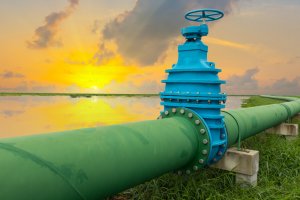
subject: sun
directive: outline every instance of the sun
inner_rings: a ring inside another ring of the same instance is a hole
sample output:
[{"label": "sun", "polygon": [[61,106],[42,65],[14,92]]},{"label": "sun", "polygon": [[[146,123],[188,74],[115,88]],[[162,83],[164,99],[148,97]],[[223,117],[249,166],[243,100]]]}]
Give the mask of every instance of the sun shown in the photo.
[{"label": "sun", "polygon": [[96,91],[100,89],[95,85],[94,85],[90,88]]}]

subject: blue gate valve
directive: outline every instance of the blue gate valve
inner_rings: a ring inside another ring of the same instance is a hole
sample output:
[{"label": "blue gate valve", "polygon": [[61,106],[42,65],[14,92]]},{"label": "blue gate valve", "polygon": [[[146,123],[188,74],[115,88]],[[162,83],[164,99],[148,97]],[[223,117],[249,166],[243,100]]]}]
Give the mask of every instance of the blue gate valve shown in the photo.
[{"label": "blue gate valve", "polygon": [[200,159],[199,162],[201,162],[205,165],[209,165],[221,159],[226,151],[227,145],[227,135],[224,121],[224,117],[221,113],[221,109],[225,108],[226,94],[221,92],[221,84],[225,84],[225,81],[219,79],[218,74],[221,70],[215,68],[215,63],[207,61],[207,56],[208,48],[201,40],[202,36],[207,36],[209,32],[208,25],[205,23],[220,19],[224,16],[223,12],[213,9],[192,10],[185,15],[185,19],[195,22],[199,22],[200,26],[190,26],[182,28],[181,32],[187,41],[185,43],[178,46],[178,60],[177,64],[173,64],[172,68],[165,71],[169,74],[166,80],[162,80],[162,83],[165,83],[165,91],[160,93],[161,103],[164,107],[164,111],[160,113],[163,118],[165,112],[171,112],[178,108],[182,108],[190,110],[197,114],[197,117],[201,119],[201,123],[205,126],[207,131],[198,134],[208,134],[209,138],[209,141],[206,140],[202,142],[209,146],[209,152],[202,152],[207,155],[206,159]]}]

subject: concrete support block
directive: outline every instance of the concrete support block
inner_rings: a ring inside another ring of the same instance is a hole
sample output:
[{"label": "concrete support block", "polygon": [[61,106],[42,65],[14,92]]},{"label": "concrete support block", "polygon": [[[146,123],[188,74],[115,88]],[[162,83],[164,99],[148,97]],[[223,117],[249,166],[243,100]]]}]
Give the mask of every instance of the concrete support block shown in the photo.
[{"label": "concrete support block", "polygon": [[248,187],[249,185],[252,186],[257,186],[257,173],[252,175],[238,174],[237,172],[236,177],[236,184],[240,185],[242,187]]},{"label": "concrete support block", "polygon": [[287,123],[283,123],[279,125],[266,130],[267,133],[278,134],[278,135],[282,135],[290,137],[297,137],[298,135],[298,124],[291,124]]},{"label": "concrete support block", "polygon": [[236,174],[236,182],[237,184],[246,185],[256,186],[257,184],[257,175],[259,168],[259,152],[254,150],[242,149],[244,150],[238,151],[235,147],[233,148],[229,148],[223,158],[217,163],[211,166],[212,167],[229,171],[237,173]]}]

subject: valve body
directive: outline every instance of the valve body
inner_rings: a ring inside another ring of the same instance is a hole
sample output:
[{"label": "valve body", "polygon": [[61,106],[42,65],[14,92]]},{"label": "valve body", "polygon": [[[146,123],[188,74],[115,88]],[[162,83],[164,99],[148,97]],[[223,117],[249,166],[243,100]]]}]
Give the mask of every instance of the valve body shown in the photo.
[{"label": "valve body", "polygon": [[162,101],[161,103],[164,107],[164,111],[179,107],[187,108],[196,112],[209,131],[209,144],[210,148],[208,160],[206,160],[206,164],[210,164],[219,160],[226,150],[227,144],[227,136],[223,116],[221,113],[221,109],[225,107],[224,103],[226,102],[226,94],[221,92],[221,84],[225,84],[225,81],[219,79],[218,74],[222,70],[215,68],[215,63],[207,61],[208,47],[201,41],[201,37],[208,35],[208,27],[205,23],[199,26],[192,26],[181,29],[182,35],[186,38],[186,42],[178,47],[178,62],[172,66],[172,69],[165,70],[168,74],[167,79],[162,81],[165,85],[165,91],[161,92],[160,95]]}]

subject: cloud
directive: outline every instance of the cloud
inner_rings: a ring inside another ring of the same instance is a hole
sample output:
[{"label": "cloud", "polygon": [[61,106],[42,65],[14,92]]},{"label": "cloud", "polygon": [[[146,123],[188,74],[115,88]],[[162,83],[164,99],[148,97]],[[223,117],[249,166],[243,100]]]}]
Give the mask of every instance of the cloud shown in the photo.
[{"label": "cloud", "polygon": [[40,83],[33,81],[24,81],[24,80],[16,84],[15,86],[8,86],[0,85],[0,92],[55,92],[59,89],[54,85],[49,85]]},{"label": "cloud", "polygon": [[300,56],[296,56],[291,58],[287,61],[286,65],[287,64],[299,64],[300,62]]},{"label": "cloud", "polygon": [[45,25],[38,27],[35,31],[34,39],[31,41],[27,41],[27,45],[29,48],[40,49],[46,48],[52,46],[60,46],[62,45],[61,41],[56,39],[56,35],[59,27],[65,19],[71,15],[78,4],[80,0],[69,0],[69,4],[65,9],[65,10],[58,12],[54,12],[45,17]]},{"label": "cloud", "polygon": [[107,62],[111,59],[116,56],[115,52],[112,51],[105,47],[105,43],[104,42],[100,42],[100,44],[98,46],[98,50],[96,54],[94,55],[95,56],[92,58],[96,60],[96,64],[100,65],[101,64]]},{"label": "cloud", "polygon": [[244,74],[240,75],[233,75],[229,77],[226,84],[221,87],[223,87],[223,91],[229,94],[266,94],[287,95],[300,95],[300,78],[299,76],[291,80],[284,78],[276,80],[273,84],[266,86],[260,86],[259,82],[255,77],[258,72],[259,72],[258,68],[252,68],[254,69],[250,69],[246,70]]},{"label": "cloud", "polygon": [[118,83],[114,81],[111,82],[111,83],[107,85],[102,89],[101,90],[106,93],[118,93],[122,94],[126,93],[139,94],[145,94],[149,93],[153,94],[157,94],[161,91],[163,90],[163,84],[159,83],[155,81],[149,81],[140,83],[142,84],[137,84],[130,81],[128,82]]},{"label": "cloud", "polygon": [[25,112],[21,110],[4,110],[0,112],[0,115],[2,115],[6,118],[16,116],[14,115],[19,115]]},{"label": "cloud", "polygon": [[142,0],[138,0],[132,10],[123,13],[110,22],[106,24],[102,32],[103,40],[114,40],[117,44],[119,53],[127,59],[131,59],[136,61],[142,65],[150,65],[156,62],[160,55],[166,51],[170,42],[179,35],[181,27],[185,26],[184,14],[191,9],[207,7],[223,10],[226,13],[231,12],[233,5],[239,0],[221,0],[223,1],[215,0],[162,0],[158,1]]},{"label": "cloud", "polygon": [[67,64],[72,65],[87,65],[88,63],[84,61],[73,60],[69,58],[66,58],[64,62]]},{"label": "cloud", "polygon": [[93,24],[91,28],[91,33],[95,34],[99,34],[98,33],[101,29],[103,22],[102,20],[94,20]]},{"label": "cloud", "polygon": [[272,85],[265,88],[267,94],[271,94],[288,95],[300,95],[300,78],[299,76],[291,80],[287,80],[286,78],[280,79],[274,82]]},{"label": "cloud", "polygon": [[19,83],[18,84],[18,85],[13,87],[11,86],[6,86],[0,85],[0,92],[26,92],[28,91],[28,87],[27,82],[23,81]]},{"label": "cloud", "polygon": [[45,93],[50,92],[55,92],[57,88],[56,87],[55,85],[36,85],[31,87],[31,91],[38,92],[47,92]]},{"label": "cloud", "polygon": [[240,75],[233,75],[228,78],[227,83],[223,86],[222,86],[224,89],[224,91],[230,94],[254,94],[258,92],[258,87],[259,89],[258,82],[254,77],[259,71],[258,68],[252,68],[254,69],[250,69],[246,70],[244,74]]},{"label": "cloud", "polygon": [[5,71],[1,73],[0,74],[0,78],[6,79],[17,78],[23,78],[24,76],[23,74],[17,73],[10,71]]}]

